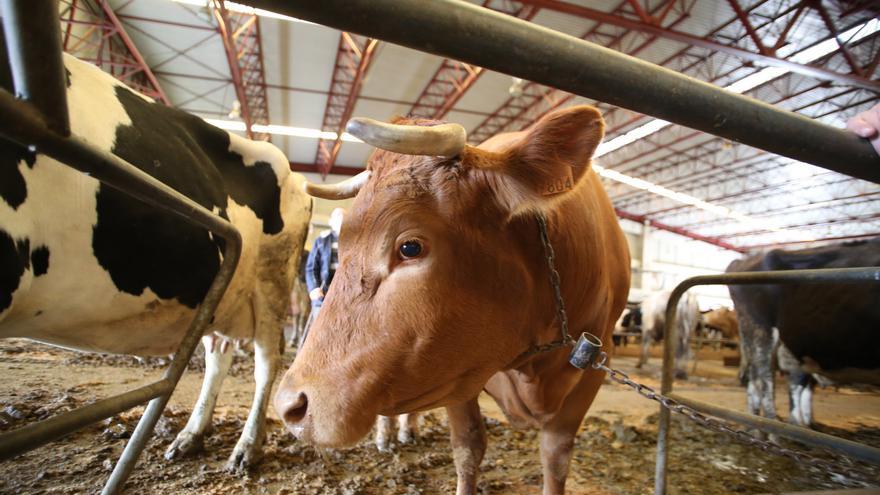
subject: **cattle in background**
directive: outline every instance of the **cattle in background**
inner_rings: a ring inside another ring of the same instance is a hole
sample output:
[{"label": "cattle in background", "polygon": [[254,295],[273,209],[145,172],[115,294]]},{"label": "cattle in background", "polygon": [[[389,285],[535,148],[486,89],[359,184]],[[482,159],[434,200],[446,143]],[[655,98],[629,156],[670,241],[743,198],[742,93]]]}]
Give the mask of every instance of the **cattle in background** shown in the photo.
[{"label": "cattle in background", "polygon": [[[719,341],[712,342],[712,347],[718,351],[725,346],[733,348],[739,345],[739,333],[738,324],[735,311],[727,307],[720,307],[712,310],[702,313],[702,322],[700,336],[707,339],[723,339],[727,341],[723,342]],[[698,344],[701,348],[703,344],[701,340]]]},{"label": "cattle in background", "polygon": [[[648,362],[650,344],[663,341],[666,329],[666,309],[672,291],[653,292],[641,303],[642,315],[642,348],[639,360],[636,366],[638,369]],[[679,301],[676,312],[678,323],[675,356],[676,377],[685,378],[687,374],[684,367],[689,353],[689,338],[697,331],[701,321],[701,315],[696,297],[692,293],[686,292]]]},{"label": "cattle in background", "polygon": [[349,124],[349,131],[380,148],[371,157],[367,171],[337,186],[310,186],[310,192],[328,198],[356,197],[340,233],[340,264],[322,308],[299,355],[281,381],[274,402],[280,417],[299,438],[323,446],[347,446],[367,434],[378,416],[447,407],[459,493],[475,493],[478,470],[486,447],[486,432],[476,397],[485,388],[514,426],[540,427],[544,493],[563,493],[576,432],[604,377],[598,370],[579,370],[568,364],[569,346],[531,355],[528,351],[559,339],[554,292],[536,213],[544,213],[572,334],[587,330],[607,342],[627,299],[630,273],[629,251],[614,211],[589,161],[603,134],[604,123],[595,108],[579,106],[550,113],[528,130],[496,136],[477,147],[467,146],[464,128],[455,124],[399,119],[396,126],[363,119]]},{"label": "cattle in background", "polygon": [[[773,355],[775,349],[779,367],[789,374],[790,422],[806,426],[812,423],[812,394],[815,383],[811,375],[817,375],[838,383],[857,383],[880,384],[880,346],[877,341],[877,331],[880,327],[880,288],[877,283],[848,283],[814,284],[805,283],[780,285],[730,285],[729,289],[738,315],[742,354],[746,374],[749,412],[775,419]],[[732,272],[880,266],[880,238],[795,251],[776,250],[733,261],[726,270]]]},{"label": "cattle in background", "polygon": [[[0,337],[20,337],[79,350],[141,355],[166,355],[176,349],[220,266],[223,240],[173,214],[146,204],[52,159],[0,138]],[[219,389],[232,361],[231,340],[254,339],[256,388],[252,409],[227,467],[241,470],[259,457],[265,430],[265,413],[279,358],[282,327],[311,211],[311,201],[302,191],[303,177],[292,173],[284,153],[267,142],[252,142],[209,125],[199,118],[140,96],[98,68],[64,55],[72,134],[100,149],[111,152],[230,221],[239,230],[243,242],[240,263],[203,341],[206,352],[205,381],[191,418],[168,450],[168,458],[197,451],[208,428]],[[0,84],[9,91],[12,86],[6,59],[0,61]]]},{"label": "cattle in background", "polygon": [[642,327],[642,314],[640,304],[625,308],[615,324],[613,335],[613,342],[615,346],[627,346],[630,334],[640,332]]},{"label": "cattle in background", "polygon": [[290,319],[289,324],[285,326],[285,331],[284,338],[291,346],[299,348],[303,337],[305,333],[305,329],[311,309],[311,304],[305,279],[305,266],[309,251],[304,248],[301,258],[298,274],[294,281],[292,290],[290,296]]},{"label": "cattle in background", "polygon": [[419,431],[418,418],[419,420],[419,413],[410,413],[393,416],[379,416],[376,423],[375,445],[380,452],[390,452],[389,440],[392,434],[393,423],[397,422],[397,441],[399,445],[413,443]]},{"label": "cattle in background", "polygon": [[737,320],[735,311],[727,307],[720,307],[703,314],[702,319],[703,329],[706,330],[706,335],[710,337],[709,332],[717,332],[717,338],[722,338],[732,340],[738,339],[739,332]]}]

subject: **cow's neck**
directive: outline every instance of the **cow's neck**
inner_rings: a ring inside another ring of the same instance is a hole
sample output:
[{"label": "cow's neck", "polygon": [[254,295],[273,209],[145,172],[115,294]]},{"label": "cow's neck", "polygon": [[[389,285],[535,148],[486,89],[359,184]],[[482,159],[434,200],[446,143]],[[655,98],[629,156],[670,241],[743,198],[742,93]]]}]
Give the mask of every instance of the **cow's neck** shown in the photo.
[{"label": "cow's neck", "polygon": [[[609,276],[603,263],[609,248],[609,228],[597,220],[609,212],[600,211],[611,206],[603,203],[598,179],[593,176],[546,214],[549,238],[555,253],[555,266],[560,275],[561,289],[569,321],[569,332],[575,339],[583,330],[592,333],[604,341],[608,341],[610,306],[618,303],[609,300]],[[571,346],[529,356],[524,354],[512,362],[505,374],[509,376],[523,404],[533,411],[551,409],[559,405],[583,373],[568,363]],[[531,218],[524,218],[516,224],[524,250],[534,274],[534,316],[523,331],[530,336],[531,345],[545,344],[560,339],[561,333],[556,321],[556,305],[545,256],[540,241],[537,223]]]}]

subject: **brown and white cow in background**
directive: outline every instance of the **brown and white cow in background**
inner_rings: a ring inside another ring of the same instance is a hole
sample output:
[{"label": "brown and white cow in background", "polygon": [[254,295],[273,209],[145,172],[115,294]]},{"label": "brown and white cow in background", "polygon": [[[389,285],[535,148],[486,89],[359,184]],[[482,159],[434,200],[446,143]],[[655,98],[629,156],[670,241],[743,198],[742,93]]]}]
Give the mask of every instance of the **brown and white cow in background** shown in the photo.
[{"label": "brown and white cow in background", "polygon": [[[739,340],[739,329],[735,310],[723,306],[703,313],[702,318],[702,328],[704,336],[711,338],[721,338],[736,342]],[[722,347],[718,343],[716,349]],[[736,345],[735,343],[730,345]]]},{"label": "brown and white cow in background", "polygon": [[[80,350],[141,355],[167,355],[176,349],[221,264],[221,241],[172,213],[152,207],[52,159],[0,137],[0,338],[19,337]],[[227,466],[236,471],[257,462],[265,433],[265,415],[280,356],[283,322],[311,212],[311,199],[302,191],[303,177],[290,171],[287,157],[271,143],[250,141],[207,124],[204,120],[141,96],[95,66],[64,55],[72,135],[104,151],[113,153],[230,221],[242,236],[240,263],[202,341],[206,350],[205,381],[191,418],[166,453],[169,458],[198,451],[210,426],[216,398],[234,356],[230,341],[254,340],[256,388],[251,411]],[[12,90],[5,48],[0,45],[0,88]]]},{"label": "brown and white cow in background", "polygon": [[[661,291],[650,295],[641,303],[642,315],[642,348],[639,360],[636,366],[638,369],[648,362],[649,355],[649,348],[652,343],[663,341],[666,329],[666,309],[672,291]],[[682,378],[686,377],[685,362],[688,358],[689,350],[689,338],[697,329],[700,324],[701,316],[696,296],[687,291],[679,301],[677,308],[677,335],[675,355],[676,367],[676,376]]]},{"label": "brown and white cow in background", "polygon": [[559,339],[554,297],[535,212],[545,214],[572,333],[588,331],[607,341],[626,302],[630,276],[629,254],[625,238],[598,175],[590,168],[590,158],[602,139],[604,125],[600,113],[592,107],[578,106],[550,113],[527,131],[498,135],[478,147],[466,146],[465,129],[455,124],[399,119],[395,125],[361,119],[349,125],[349,131],[381,149],[373,154],[364,173],[337,186],[310,186],[309,191],[324,198],[357,196],[340,235],[340,266],[305,345],[280,384],[274,401],[277,411],[290,430],[302,440],[329,447],[349,445],[368,434],[377,416],[447,407],[460,494],[475,493],[478,468],[486,448],[486,434],[476,397],[485,388],[514,425],[540,428],[545,493],[563,493],[576,432],[603,380],[602,372],[577,370],[568,363],[569,347],[526,357],[528,349]]},{"label": "brown and white cow in background", "polygon": [[391,452],[389,440],[393,433],[393,424],[397,423],[397,443],[400,445],[414,443],[419,432],[419,413],[411,413],[394,416],[379,416],[376,423],[375,445],[380,452]]}]

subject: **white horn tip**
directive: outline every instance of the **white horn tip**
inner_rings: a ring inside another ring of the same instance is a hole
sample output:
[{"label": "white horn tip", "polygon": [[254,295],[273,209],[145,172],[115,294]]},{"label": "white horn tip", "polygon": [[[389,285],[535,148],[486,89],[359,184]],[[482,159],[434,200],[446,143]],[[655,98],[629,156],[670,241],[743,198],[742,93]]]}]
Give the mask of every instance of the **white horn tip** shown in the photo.
[{"label": "white horn tip", "polygon": [[350,134],[356,137],[361,138],[365,132],[367,127],[371,125],[375,125],[376,121],[372,119],[367,118],[363,117],[352,117],[348,122],[346,126],[346,131]]}]

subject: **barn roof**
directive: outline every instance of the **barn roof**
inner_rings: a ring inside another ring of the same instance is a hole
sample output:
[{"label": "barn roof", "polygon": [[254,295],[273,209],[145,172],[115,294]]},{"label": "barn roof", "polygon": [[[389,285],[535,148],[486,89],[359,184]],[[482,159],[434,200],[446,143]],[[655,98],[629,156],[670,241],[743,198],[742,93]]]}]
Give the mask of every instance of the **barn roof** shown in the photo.
[{"label": "barn roof", "polygon": [[[551,108],[584,103],[598,104],[608,123],[607,143],[596,163],[605,170],[605,185],[620,216],[722,246],[742,250],[880,235],[880,186],[638,114],[491,71],[319,25],[237,8],[237,4],[191,0],[66,0],[61,3],[66,50],[101,65],[156,97],[163,95],[170,104],[209,119],[277,125],[265,136],[281,148],[298,170],[351,174],[362,168],[370,148],[362,143],[335,139],[340,123],[352,115],[381,119],[408,114],[438,117],[463,124],[473,140],[526,127]],[[880,46],[879,6],[870,0],[815,2],[788,0],[733,0],[710,2],[695,0],[470,0],[490,8],[644,59],[840,128],[848,117],[878,103]],[[825,70],[821,78],[761,64],[771,57]],[[143,76],[150,73],[156,78],[154,86]]]}]

